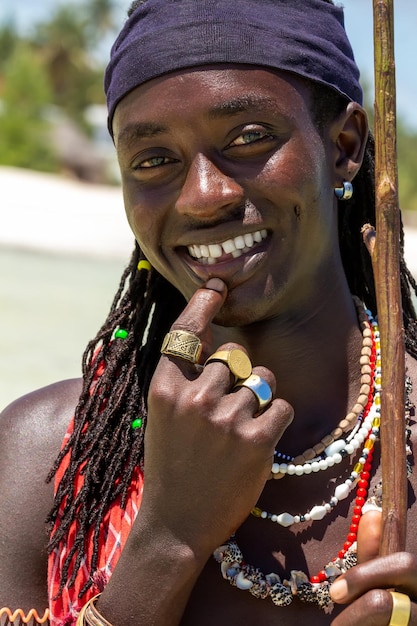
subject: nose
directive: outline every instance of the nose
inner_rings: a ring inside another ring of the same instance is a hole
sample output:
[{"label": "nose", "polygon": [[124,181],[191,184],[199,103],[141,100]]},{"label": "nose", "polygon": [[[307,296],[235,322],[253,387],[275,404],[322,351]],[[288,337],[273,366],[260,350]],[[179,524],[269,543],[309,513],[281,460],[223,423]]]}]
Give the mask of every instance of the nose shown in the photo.
[{"label": "nose", "polygon": [[223,210],[229,207],[234,208],[243,203],[244,191],[240,184],[233,178],[221,171],[210,158],[203,154],[199,153],[192,162],[189,168],[184,182],[176,202],[176,208],[178,212],[190,215],[197,215],[201,218],[210,218],[217,214],[218,210]]}]

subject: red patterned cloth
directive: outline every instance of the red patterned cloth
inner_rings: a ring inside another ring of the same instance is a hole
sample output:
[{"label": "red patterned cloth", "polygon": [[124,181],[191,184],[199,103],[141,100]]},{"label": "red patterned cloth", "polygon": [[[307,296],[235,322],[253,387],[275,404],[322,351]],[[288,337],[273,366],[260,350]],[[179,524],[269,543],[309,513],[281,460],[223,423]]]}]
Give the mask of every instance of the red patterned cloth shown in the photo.
[{"label": "red patterned cloth", "polygon": [[[76,521],[73,522],[66,541],[62,543],[50,554],[48,564],[48,589],[51,626],[69,626],[75,623],[81,607],[92,597],[101,591],[110,577],[119,558],[137,514],[141,501],[143,486],[143,473],[137,468],[130,486],[125,510],[120,507],[120,497],[112,504],[101,525],[99,541],[99,558],[97,571],[92,574],[93,584],[80,600],[78,595],[90,576],[89,570],[85,563],[90,563],[93,550],[92,539],[92,531],[88,537],[86,555],[76,575],[75,584],[69,588],[65,586],[61,594],[57,598],[63,564],[70,549],[76,533]],[[63,460],[55,479],[55,491],[68,465],[69,459],[69,453]],[[83,476],[78,472],[75,483],[75,496],[83,485]],[[64,439],[64,446],[71,434],[73,427],[73,420]],[[60,524],[60,515],[58,515],[55,527]],[[72,563],[69,572],[70,578],[73,571]],[[59,508],[62,512],[63,505]]]}]

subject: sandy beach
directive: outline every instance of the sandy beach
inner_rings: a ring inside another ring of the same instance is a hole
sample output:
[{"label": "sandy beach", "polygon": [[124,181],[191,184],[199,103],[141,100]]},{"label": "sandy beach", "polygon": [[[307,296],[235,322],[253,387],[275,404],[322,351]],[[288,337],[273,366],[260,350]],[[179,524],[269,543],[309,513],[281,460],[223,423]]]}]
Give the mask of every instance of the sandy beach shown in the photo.
[{"label": "sandy beach", "polygon": [[[129,259],[133,246],[133,238],[124,215],[121,188],[97,186],[50,175],[0,166],[0,182],[1,196],[0,259],[1,269],[0,294],[0,408],[26,392],[61,379],[77,376],[81,374],[81,356],[88,340],[93,337],[106,315],[122,271]],[[406,227],[406,258],[413,273],[417,276],[417,228]]]},{"label": "sandy beach", "polygon": [[121,188],[117,187],[95,185],[48,174],[0,166],[1,215],[0,244],[28,249],[62,253],[78,254],[102,258],[122,258],[132,247],[133,237],[124,214],[122,193]]},{"label": "sandy beach", "polygon": [[121,188],[95,186],[51,175],[10,168],[0,168],[1,205],[0,252],[1,279],[0,284],[0,322],[3,331],[0,335],[0,409],[24,393],[61,379],[79,376],[81,372],[81,356],[87,343],[94,335],[106,316],[122,272],[130,257],[133,246],[133,237],[124,216]]}]

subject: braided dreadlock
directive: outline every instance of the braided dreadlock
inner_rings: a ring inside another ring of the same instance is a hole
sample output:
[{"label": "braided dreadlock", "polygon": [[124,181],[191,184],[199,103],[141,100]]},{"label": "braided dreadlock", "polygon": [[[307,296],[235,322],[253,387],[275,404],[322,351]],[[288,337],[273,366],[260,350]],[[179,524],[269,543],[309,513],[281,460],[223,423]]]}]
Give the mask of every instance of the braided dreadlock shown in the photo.
[{"label": "braided dreadlock", "polygon": [[[110,503],[121,494],[121,507],[125,506],[127,492],[137,460],[143,458],[143,439],[146,420],[146,400],[150,382],[158,360],[163,336],[185,305],[183,296],[155,270],[137,269],[142,254],[137,243],[129,264],[123,274],[107,319],[95,338],[88,344],[82,359],[83,388],[74,417],[74,431],[57,458],[48,477],[50,481],[65,455],[71,451],[71,460],[57,490],[54,506],[47,521],[54,522],[61,502],[65,500],[66,504],[60,526],[51,539],[50,550],[60,543],[76,516],[78,524],[78,532],[63,569],[63,588],[71,560],[75,557],[75,573],[80,565],[84,549],[84,539],[89,528],[94,528],[94,554],[91,564],[91,572],[97,567],[97,544],[100,524]],[[84,484],[76,498],[74,491],[74,479],[79,468],[87,461],[84,474]],[[114,339],[115,328],[128,331],[126,338]],[[143,421],[143,428],[132,429],[132,421],[140,416]],[[104,372],[98,375],[105,362]]]},{"label": "braided dreadlock", "polygon": [[[125,507],[127,494],[136,464],[143,463],[148,389],[159,358],[162,339],[185,305],[183,296],[154,269],[146,270],[137,264],[144,258],[137,243],[129,264],[125,270],[107,318],[97,335],[87,346],[83,356],[83,388],[75,414],[73,432],[54,463],[48,478],[52,479],[66,454],[70,452],[70,461],[58,487],[53,508],[48,518],[51,525],[56,521],[59,508],[65,503],[60,523],[51,536],[49,547],[50,552],[64,540],[73,521],[77,517],[77,530],[74,542],[64,564],[61,582],[61,592],[67,581],[70,564],[74,562],[73,574],[68,581],[69,586],[73,583],[84,556],[87,531],[93,529],[93,557],[88,566],[91,573],[97,569],[100,524],[111,503],[121,495],[121,507]],[[374,140],[369,136],[363,164],[355,180],[355,193],[351,200],[343,203],[339,226],[339,239],[343,265],[351,292],[357,295],[371,310],[376,311],[375,287],[370,256],[362,241],[361,228],[366,223],[375,224],[374,181]],[[417,359],[417,326],[411,291],[417,292],[417,285],[404,261],[403,228],[401,223],[400,269],[405,343],[408,352]],[[317,126],[320,130],[347,105],[343,98],[324,86],[309,83],[312,94],[312,108]],[[75,493],[75,476],[83,465],[84,484],[79,492]],[[126,338],[114,338],[117,328],[129,331]],[[142,418],[142,428],[132,429],[132,420]],[[93,583],[91,577],[80,593],[81,597]],[[137,0],[131,6],[130,13],[146,0]]]}]

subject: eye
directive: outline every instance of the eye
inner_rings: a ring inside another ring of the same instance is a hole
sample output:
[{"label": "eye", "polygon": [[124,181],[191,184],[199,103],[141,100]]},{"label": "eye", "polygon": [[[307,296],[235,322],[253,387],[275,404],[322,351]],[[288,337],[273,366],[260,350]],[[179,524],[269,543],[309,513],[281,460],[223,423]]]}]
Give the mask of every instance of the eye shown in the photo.
[{"label": "eye", "polygon": [[270,151],[275,149],[280,142],[278,136],[263,124],[247,124],[240,128],[236,128],[236,132],[232,135],[230,143],[225,146],[224,150],[228,153],[231,158],[257,159],[267,155]]},{"label": "eye", "polygon": [[136,170],[156,168],[173,162],[175,160],[164,156],[154,156],[139,162],[133,163],[132,167]]},{"label": "eye", "polygon": [[264,139],[271,139],[273,138],[270,134],[265,131],[259,130],[249,130],[240,134],[235,140],[230,143],[228,147],[240,146],[254,143]]},{"label": "eye", "polygon": [[179,160],[171,154],[167,154],[168,150],[164,148],[153,148],[144,150],[136,155],[129,164],[129,170],[136,181],[146,185],[166,183],[174,177],[178,171],[178,167]]}]

